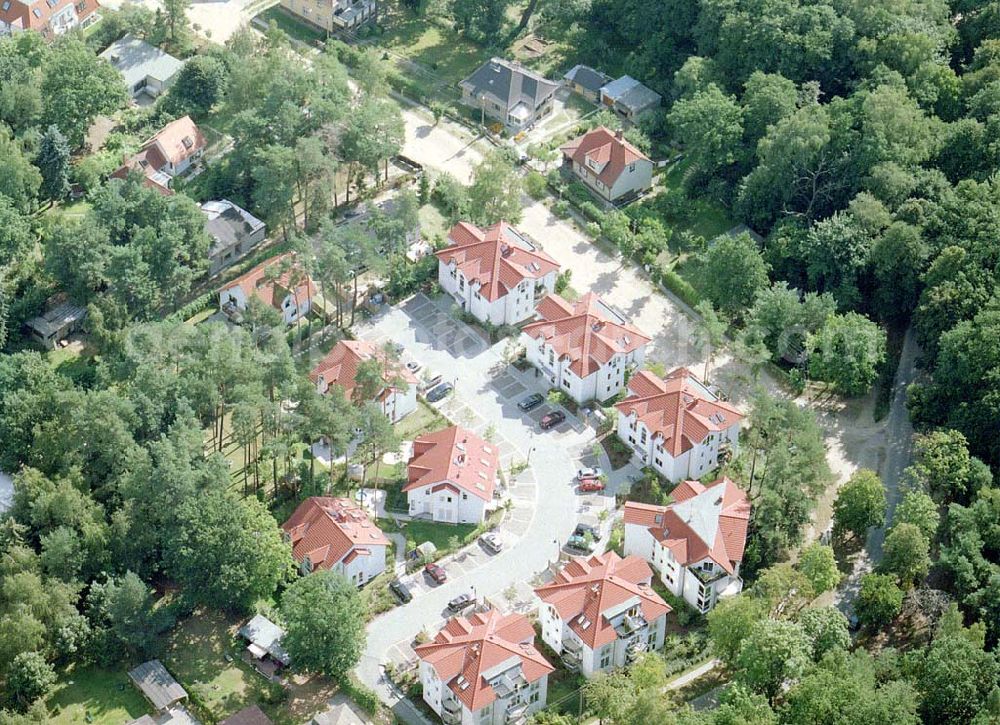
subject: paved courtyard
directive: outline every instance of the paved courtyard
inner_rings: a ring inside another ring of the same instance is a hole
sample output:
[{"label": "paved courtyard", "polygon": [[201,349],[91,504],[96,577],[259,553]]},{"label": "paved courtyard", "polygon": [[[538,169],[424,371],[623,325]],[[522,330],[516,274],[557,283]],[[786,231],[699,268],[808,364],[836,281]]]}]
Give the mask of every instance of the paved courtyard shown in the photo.
[{"label": "paved courtyard", "polygon": [[395,308],[388,308],[357,330],[359,338],[400,343],[408,356],[423,363],[428,375],[439,374],[455,385],[455,392],[436,405],[450,420],[492,438],[499,448],[505,473],[513,466],[527,465],[508,482],[512,504],[499,530],[506,547],[500,554],[489,554],[476,543],[444,561],[449,581],[437,586],[419,572],[406,578],[414,590],[414,600],[377,618],[370,624],[367,647],[358,670],[363,682],[378,689],[385,700],[395,703],[397,714],[412,722],[415,718],[408,703],[398,701],[380,675],[380,665],[388,661],[403,662],[413,658],[409,643],[422,628],[433,633],[447,617],[446,602],[463,591],[502,603],[504,591],[513,583],[522,608],[530,601],[530,582],[559,557],[561,547],[579,521],[598,525],[601,509],[613,507],[613,497],[598,494],[582,496],[576,492],[574,473],[581,465],[592,465],[593,430],[572,416],[554,429],[541,432],[537,421],[552,408],[548,402],[527,414],[517,409],[517,402],[529,392],[544,392],[548,387],[531,372],[520,372],[502,362],[503,342],[491,347],[478,332],[451,315],[452,302],[446,296],[432,300],[419,294]]}]

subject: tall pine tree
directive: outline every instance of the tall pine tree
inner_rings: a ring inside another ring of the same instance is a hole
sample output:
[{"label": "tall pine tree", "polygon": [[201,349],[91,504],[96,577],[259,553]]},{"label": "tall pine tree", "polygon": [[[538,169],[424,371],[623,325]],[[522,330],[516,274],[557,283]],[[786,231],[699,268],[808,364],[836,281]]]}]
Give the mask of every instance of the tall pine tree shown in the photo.
[{"label": "tall pine tree", "polygon": [[69,176],[70,148],[66,138],[55,125],[50,125],[42,138],[36,163],[42,176],[41,192],[54,202],[64,199],[70,191]]}]

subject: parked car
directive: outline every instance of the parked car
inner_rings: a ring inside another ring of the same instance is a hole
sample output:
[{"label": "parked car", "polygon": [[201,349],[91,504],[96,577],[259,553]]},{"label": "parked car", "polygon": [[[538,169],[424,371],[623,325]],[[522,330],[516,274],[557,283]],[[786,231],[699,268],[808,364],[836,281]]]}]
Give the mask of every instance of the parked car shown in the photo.
[{"label": "parked car", "polygon": [[583,493],[594,492],[600,492],[605,489],[605,485],[604,481],[598,478],[584,478],[579,480],[578,490]]},{"label": "parked car", "polygon": [[406,369],[412,373],[416,374],[418,372],[422,369],[422,364],[417,361],[411,361],[406,363]]},{"label": "parked car", "polygon": [[574,531],[574,535],[585,537],[589,534],[594,541],[599,541],[601,537],[600,532],[598,528],[584,523],[579,523]]},{"label": "parked car", "polygon": [[544,397],[539,393],[533,393],[526,397],[518,403],[518,408],[524,412],[528,412],[540,406],[544,401]]},{"label": "parked car", "polygon": [[567,548],[586,553],[593,553],[595,546],[593,540],[588,537],[574,534],[569,539],[567,543]]},{"label": "parked car", "polygon": [[389,587],[390,589],[397,597],[404,604],[409,602],[413,599],[413,595],[402,581],[398,579],[395,579],[390,582]]},{"label": "parked car", "polygon": [[428,378],[421,383],[419,387],[422,392],[425,392],[435,387],[442,382],[443,378],[442,374],[437,374],[429,378]]},{"label": "parked car", "polygon": [[577,480],[582,482],[583,479],[596,478],[600,478],[603,474],[602,468],[596,467],[585,467],[577,471]]},{"label": "parked car", "polygon": [[424,568],[425,573],[435,582],[438,584],[442,584],[447,581],[447,575],[445,570],[440,565],[433,563],[427,563]]},{"label": "parked car", "polygon": [[487,550],[498,554],[503,548],[503,542],[499,535],[493,532],[489,532],[484,534],[480,537],[480,541]]},{"label": "parked car", "polygon": [[541,430],[548,430],[563,422],[566,418],[565,413],[557,410],[543,416],[540,422]]},{"label": "parked car", "polygon": [[470,607],[474,606],[475,601],[469,593],[464,593],[457,596],[448,602],[447,607],[448,610],[453,613],[458,613],[463,611]]},{"label": "parked car", "polygon": [[443,383],[428,391],[426,397],[429,402],[437,402],[441,400],[453,391],[454,387],[451,383]]}]

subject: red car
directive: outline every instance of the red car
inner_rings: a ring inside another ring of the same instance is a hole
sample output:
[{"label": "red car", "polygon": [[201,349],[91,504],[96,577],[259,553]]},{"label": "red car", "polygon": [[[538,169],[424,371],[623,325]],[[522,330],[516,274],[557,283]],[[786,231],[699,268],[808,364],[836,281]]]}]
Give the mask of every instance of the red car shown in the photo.
[{"label": "red car", "polygon": [[587,477],[579,479],[579,491],[583,493],[588,492],[600,492],[604,490],[606,484],[601,479],[593,477]]},{"label": "red car", "polygon": [[447,575],[444,569],[440,565],[433,563],[427,563],[424,568],[425,572],[432,580],[438,584],[442,584],[447,581]]},{"label": "red car", "polygon": [[557,410],[549,413],[542,417],[540,423],[541,430],[548,430],[563,422],[566,418],[565,412]]}]

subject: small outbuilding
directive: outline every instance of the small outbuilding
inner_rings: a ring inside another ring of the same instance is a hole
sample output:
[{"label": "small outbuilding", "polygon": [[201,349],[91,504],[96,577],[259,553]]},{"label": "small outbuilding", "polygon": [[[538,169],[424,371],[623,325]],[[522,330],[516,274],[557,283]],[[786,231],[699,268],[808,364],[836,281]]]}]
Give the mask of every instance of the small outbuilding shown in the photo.
[{"label": "small outbuilding", "polygon": [[272,725],[272,721],[258,706],[254,705],[243,709],[222,721],[219,725]]},{"label": "small outbuilding", "polygon": [[170,674],[159,660],[151,660],[137,667],[129,672],[129,677],[158,713],[162,714],[170,710],[174,706],[187,700],[188,694],[184,689]]},{"label": "small outbuilding", "polygon": [[283,629],[262,615],[256,615],[239,630],[238,635],[248,642],[246,650],[246,658],[256,669],[267,677],[272,677],[279,668],[286,666],[290,663],[290,657],[282,646],[282,640],[285,634]]},{"label": "small outbuilding", "polygon": [[585,65],[579,64],[562,76],[566,87],[594,103],[599,102],[602,88],[613,80],[609,75]]},{"label": "small outbuilding", "polygon": [[87,314],[85,308],[67,301],[52,307],[42,315],[29,319],[26,324],[32,340],[42,345],[48,349],[54,349],[60,341],[79,329]]},{"label": "small outbuilding", "polygon": [[662,99],[660,95],[637,80],[627,75],[625,75],[601,87],[600,94],[601,103],[630,121],[636,122],[645,114],[660,106]]}]

